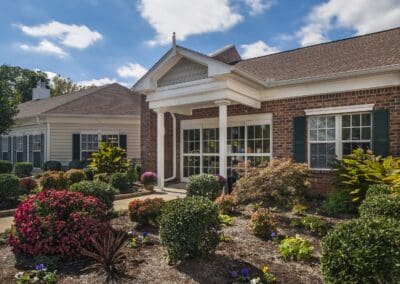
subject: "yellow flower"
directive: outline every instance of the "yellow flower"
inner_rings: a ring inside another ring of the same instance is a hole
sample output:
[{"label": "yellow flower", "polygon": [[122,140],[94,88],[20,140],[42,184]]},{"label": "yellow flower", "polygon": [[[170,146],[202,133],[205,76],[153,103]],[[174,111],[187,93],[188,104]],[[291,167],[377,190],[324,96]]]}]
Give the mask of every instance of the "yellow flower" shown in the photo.
[{"label": "yellow flower", "polygon": [[268,270],[268,266],[265,265],[262,270],[264,272],[262,273],[267,273],[269,269]]}]

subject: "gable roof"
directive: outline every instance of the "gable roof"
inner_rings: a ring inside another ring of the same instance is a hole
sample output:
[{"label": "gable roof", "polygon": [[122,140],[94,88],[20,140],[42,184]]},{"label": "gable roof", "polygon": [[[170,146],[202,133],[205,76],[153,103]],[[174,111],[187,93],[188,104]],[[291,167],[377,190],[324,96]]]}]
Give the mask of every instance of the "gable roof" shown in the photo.
[{"label": "gable roof", "polygon": [[311,46],[244,60],[240,61],[234,66],[239,70],[249,73],[255,77],[266,82],[290,80],[320,76],[376,68],[400,64],[400,28],[396,28],[389,30],[383,31],[351,38],[319,44]]},{"label": "gable roof", "polygon": [[226,46],[208,55],[210,56],[210,57],[228,64],[232,64],[242,60],[241,56],[240,55],[235,46],[231,44],[231,45]]},{"label": "gable roof", "polygon": [[24,118],[48,114],[67,114],[90,115],[140,115],[140,95],[133,93],[127,88],[117,83],[113,83],[99,87],[95,87],[80,91],[70,94],[53,97],[47,99],[30,101],[23,103],[18,106],[19,112],[15,118]]}]

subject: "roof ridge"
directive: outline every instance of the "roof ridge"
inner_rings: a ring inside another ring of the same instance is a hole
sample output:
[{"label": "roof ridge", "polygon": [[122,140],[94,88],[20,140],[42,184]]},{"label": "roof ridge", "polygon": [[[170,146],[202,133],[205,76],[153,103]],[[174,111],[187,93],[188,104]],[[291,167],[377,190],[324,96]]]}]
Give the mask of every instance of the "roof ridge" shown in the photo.
[{"label": "roof ridge", "polygon": [[344,41],[356,39],[357,38],[369,36],[382,33],[400,29],[400,26],[397,27],[388,29],[374,32],[345,38],[335,40],[311,45],[282,51],[265,55],[258,56],[241,60],[240,62],[247,61],[260,58],[267,57],[280,54],[293,52],[296,51],[300,50],[314,47],[318,46],[331,44]]}]

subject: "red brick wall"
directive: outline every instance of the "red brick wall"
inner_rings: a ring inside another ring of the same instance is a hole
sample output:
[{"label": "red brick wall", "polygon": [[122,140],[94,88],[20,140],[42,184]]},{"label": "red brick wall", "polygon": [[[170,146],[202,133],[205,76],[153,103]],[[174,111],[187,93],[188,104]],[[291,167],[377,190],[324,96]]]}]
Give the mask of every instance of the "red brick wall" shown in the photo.
[{"label": "red brick wall", "polygon": [[[390,148],[391,154],[400,156],[400,86],[392,87],[363,90],[302,97],[262,102],[260,109],[255,109],[241,105],[233,105],[228,107],[228,116],[261,113],[273,113],[273,153],[275,157],[292,157],[292,118],[296,116],[303,116],[305,109],[332,107],[362,104],[375,104],[375,109],[388,109],[390,112]],[[142,158],[144,162],[144,166],[154,170],[156,167],[156,133],[153,126],[153,129],[145,130],[149,133],[141,137],[147,141],[142,141],[142,145],[146,146],[146,150],[142,152]],[[194,110],[192,116],[177,116],[177,159],[178,179],[180,175],[180,169],[179,165],[180,159],[179,130],[180,120],[213,117],[218,117],[218,107],[213,108]],[[313,186],[315,192],[326,192],[330,190],[331,186],[331,175],[319,172],[314,174],[314,181]],[[142,121],[142,130],[144,126],[156,124],[156,119],[155,115],[149,115],[144,106],[145,113],[141,117],[147,119],[151,118],[152,122]],[[166,138],[172,135],[172,131],[166,131]]]}]

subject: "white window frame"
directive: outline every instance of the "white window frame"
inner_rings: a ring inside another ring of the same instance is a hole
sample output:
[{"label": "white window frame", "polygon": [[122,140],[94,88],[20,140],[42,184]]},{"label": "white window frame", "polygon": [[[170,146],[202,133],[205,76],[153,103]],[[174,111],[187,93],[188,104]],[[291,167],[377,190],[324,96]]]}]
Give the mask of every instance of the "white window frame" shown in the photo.
[{"label": "white window frame", "polygon": [[118,146],[120,145],[120,141],[119,136],[120,138],[120,134],[119,132],[103,131],[92,131],[88,130],[90,131],[84,131],[80,133],[80,160],[83,160],[82,155],[83,152],[92,152],[94,151],[84,150],[82,148],[82,136],[85,135],[97,135],[98,139],[98,146],[97,146],[99,149],[100,144],[102,141],[102,136],[105,135],[114,135],[118,137]]},{"label": "white window frame", "polygon": [[[370,111],[356,111],[358,109],[354,108],[355,112],[346,113],[348,112],[328,113],[329,114],[324,113],[320,113],[313,115],[308,115],[307,118],[307,162],[310,169],[318,171],[332,171],[332,168],[311,168],[311,143],[319,143],[317,142],[311,141],[310,136],[310,125],[311,117],[316,116],[335,116],[335,154],[337,159],[343,159],[343,143],[349,143],[353,142],[357,143],[369,143],[372,147],[372,129],[373,125],[372,116],[372,110]],[[363,114],[367,113],[371,115],[371,135],[369,140],[342,140],[342,116],[347,115]],[[323,143],[333,143],[331,142],[320,142]]]}]

